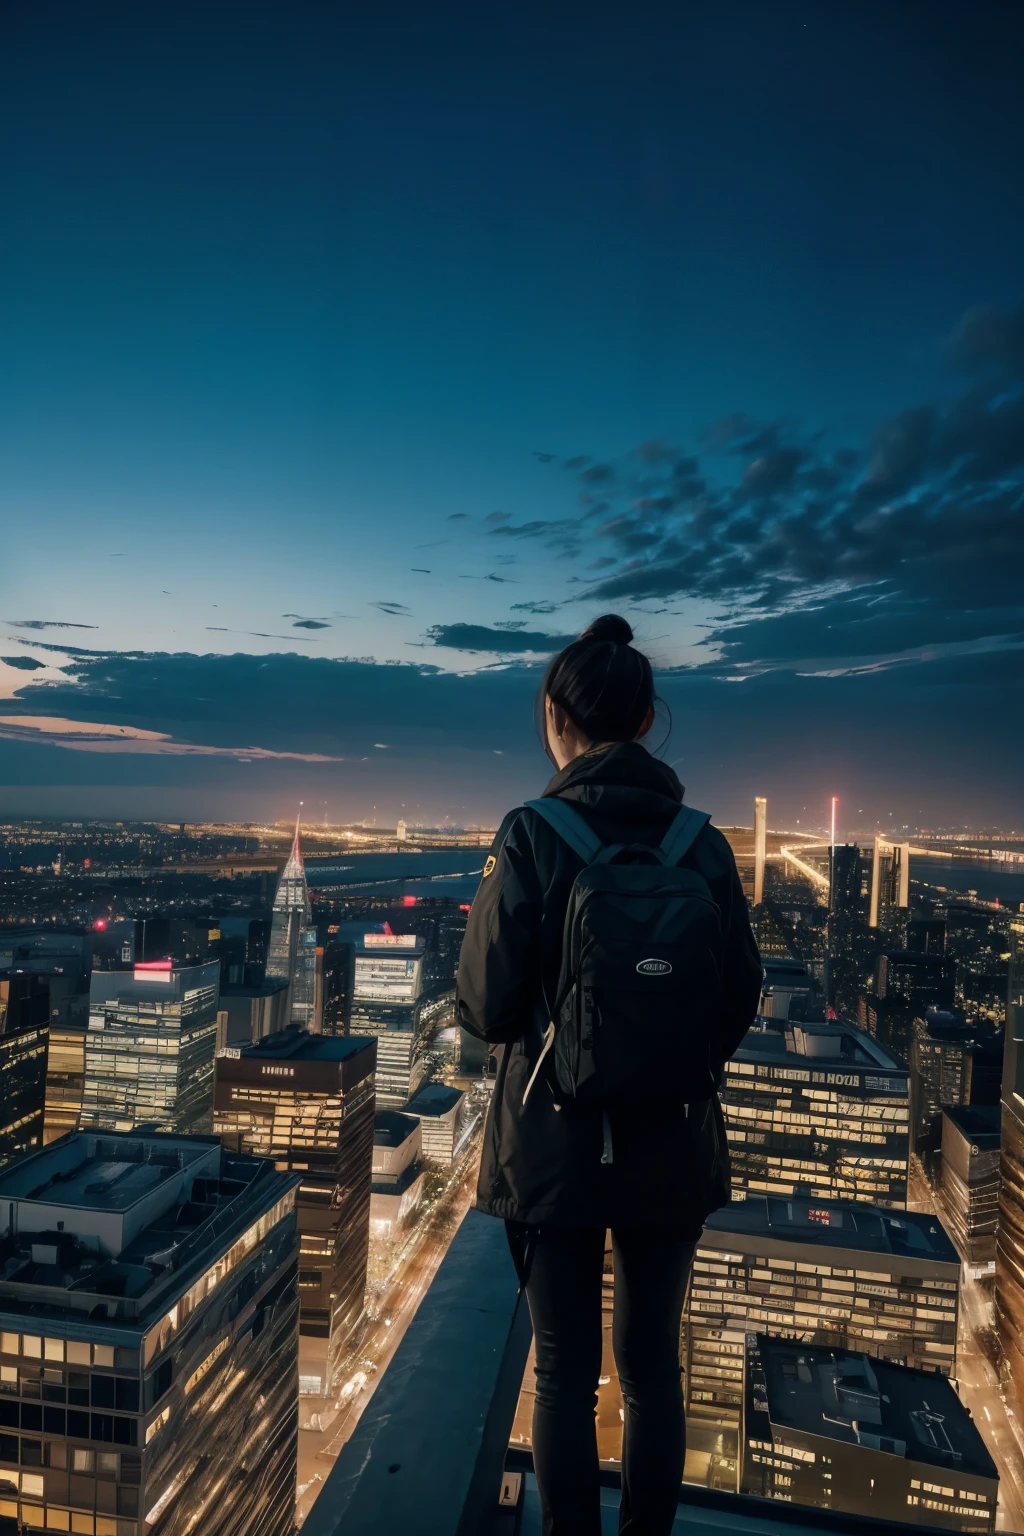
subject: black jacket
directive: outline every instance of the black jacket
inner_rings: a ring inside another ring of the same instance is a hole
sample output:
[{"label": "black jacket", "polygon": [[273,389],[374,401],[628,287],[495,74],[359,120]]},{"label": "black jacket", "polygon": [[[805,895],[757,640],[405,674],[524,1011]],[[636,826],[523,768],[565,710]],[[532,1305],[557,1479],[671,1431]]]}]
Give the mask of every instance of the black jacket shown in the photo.
[{"label": "black jacket", "polygon": [[[539,1054],[548,1017],[540,993],[555,994],[560,966],[563,928],[571,887],[582,866],[580,859],[535,812],[521,808],[507,815],[495,839],[468,919],[457,978],[457,1015],[464,1029],[500,1047],[498,1073],[484,1136],[477,1204],[488,1213],[518,1222],[621,1227],[656,1223],[700,1227],[707,1215],[730,1199],[728,1155],[718,1096],[684,1110],[612,1111],[613,1162],[603,1165],[601,1108],[565,1102],[560,1109],[543,1074],[523,1106],[523,1094]],[[543,793],[573,802],[604,842],[660,842],[684,795],[676,774],[635,742],[579,757],[553,778]],[[724,1002],[718,1038],[721,1063],[734,1053],[756,1014],[763,973],[732,851],[721,832],[708,825],[682,862],[702,873],[721,912],[724,955]]]}]

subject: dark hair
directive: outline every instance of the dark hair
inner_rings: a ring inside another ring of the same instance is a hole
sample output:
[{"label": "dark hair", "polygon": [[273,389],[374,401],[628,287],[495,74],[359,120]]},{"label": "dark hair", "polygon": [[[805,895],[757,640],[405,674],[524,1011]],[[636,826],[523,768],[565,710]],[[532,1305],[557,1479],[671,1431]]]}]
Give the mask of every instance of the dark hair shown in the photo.
[{"label": "dark hair", "polygon": [[545,696],[562,708],[581,732],[595,742],[633,741],[655,703],[653,672],[647,656],[632,647],[633,633],[627,621],[613,613],[597,617],[576,641],[571,642],[549,662],[538,698],[538,728],[547,751],[547,734],[543,713]]}]

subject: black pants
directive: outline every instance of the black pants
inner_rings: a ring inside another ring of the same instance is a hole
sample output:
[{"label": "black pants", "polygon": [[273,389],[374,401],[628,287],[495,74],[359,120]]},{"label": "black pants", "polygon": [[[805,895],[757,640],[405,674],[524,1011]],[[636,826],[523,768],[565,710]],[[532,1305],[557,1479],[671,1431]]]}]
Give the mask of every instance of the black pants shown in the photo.
[{"label": "black pants", "polygon": [[[544,1517],[543,1536],[600,1536],[599,1471],[595,1413],[602,1354],[602,1281],[606,1232],[600,1229],[547,1226],[527,1228],[510,1222],[509,1239],[526,1288],[535,1338],[537,1389],[533,1425],[533,1455]],[[679,1361],[680,1320],[695,1243],[694,1231],[649,1227],[613,1232],[614,1282],[613,1349],[624,1402],[620,1534],[627,1536],[668,1536],[676,1513],[685,1452],[685,1430]]]}]

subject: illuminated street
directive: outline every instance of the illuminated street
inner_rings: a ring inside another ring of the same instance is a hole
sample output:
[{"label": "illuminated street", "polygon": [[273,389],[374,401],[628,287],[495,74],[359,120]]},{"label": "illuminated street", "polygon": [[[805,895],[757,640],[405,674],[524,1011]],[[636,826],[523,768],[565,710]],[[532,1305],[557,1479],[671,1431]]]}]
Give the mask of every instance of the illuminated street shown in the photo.
[{"label": "illuminated street", "polygon": [[[303,1524],[342,1446],[351,1435],[377,1384],[405,1333],[442,1260],[452,1238],[474,1197],[478,1160],[478,1140],[475,1136],[452,1186],[424,1221],[379,1300],[377,1315],[369,1319],[349,1371],[342,1370],[336,1403],[325,1429],[299,1429],[297,1524]],[[304,1419],[300,1401],[300,1422]]]},{"label": "illuminated street", "polygon": [[[1000,1479],[996,1530],[1024,1533],[1024,1436],[1016,1418],[1000,1392],[996,1372],[983,1343],[994,1339],[991,1281],[971,1277],[966,1266],[961,1270],[960,1313],[957,1358],[959,1395],[977,1423],[998,1470]],[[948,1227],[941,1194],[931,1190],[916,1160],[911,1161],[909,1208],[930,1211]]]}]

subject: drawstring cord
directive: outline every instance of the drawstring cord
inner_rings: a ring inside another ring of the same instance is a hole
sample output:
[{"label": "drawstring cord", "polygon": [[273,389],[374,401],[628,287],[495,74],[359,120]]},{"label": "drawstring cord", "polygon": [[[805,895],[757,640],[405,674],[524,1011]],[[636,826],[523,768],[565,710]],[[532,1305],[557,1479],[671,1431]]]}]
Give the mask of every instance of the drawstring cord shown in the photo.
[{"label": "drawstring cord", "polygon": [[543,1038],[542,1048],[535,1066],[524,1091],[522,1102],[524,1106],[535,1083],[545,1058],[553,1045],[555,1036],[555,1026],[553,1022],[549,1022]]}]

